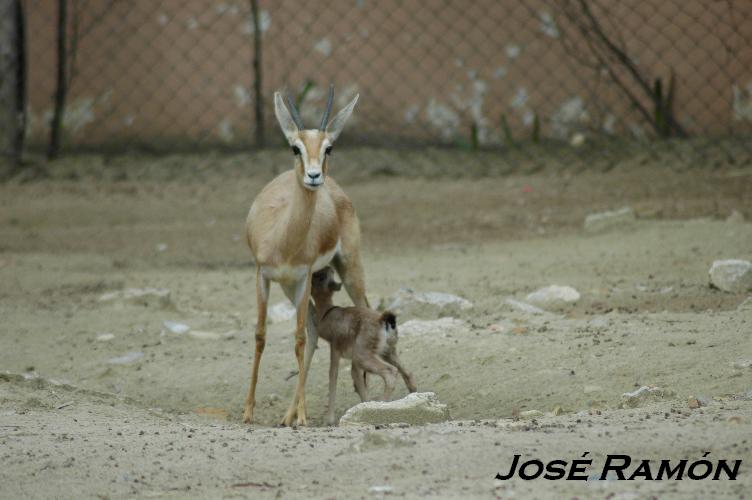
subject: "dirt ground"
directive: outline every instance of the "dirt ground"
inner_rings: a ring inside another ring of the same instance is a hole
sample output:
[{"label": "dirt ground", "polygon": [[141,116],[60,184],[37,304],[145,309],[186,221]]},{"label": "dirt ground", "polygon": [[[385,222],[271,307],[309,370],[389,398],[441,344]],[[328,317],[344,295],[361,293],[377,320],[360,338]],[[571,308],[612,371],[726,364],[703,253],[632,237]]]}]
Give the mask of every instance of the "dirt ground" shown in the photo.
[{"label": "dirt ground", "polygon": [[[270,324],[259,384],[255,426],[240,424],[248,378],[255,318],[254,269],[241,232],[253,195],[290,159],[272,152],[228,158],[181,156],[153,159],[133,157],[71,157],[49,168],[46,178],[0,185],[0,315],[0,498],[244,497],[255,498],[370,498],[382,496],[445,498],[709,498],[744,498],[752,488],[752,308],[747,293],[726,293],[709,287],[707,273],[713,259],[752,258],[752,224],[740,219],[752,220],[752,166],[693,166],[640,159],[604,169],[507,171],[503,168],[438,169],[382,155],[373,167],[347,166],[347,160],[369,152],[346,150],[331,170],[353,200],[361,220],[368,291],[372,304],[404,287],[457,294],[475,305],[453,314],[458,326],[430,335],[401,335],[399,349],[404,363],[414,372],[420,391],[433,391],[449,406],[452,422],[418,427],[324,428],[329,347],[320,342],[307,387],[309,429],[276,429],[295,385],[292,321]],[[530,481],[493,479],[519,453],[525,458],[576,460],[586,452],[599,465],[609,453],[629,454],[635,459],[699,459],[709,450],[711,459],[744,460],[737,481]],[[582,299],[570,308],[533,315],[506,303],[552,283],[579,289]],[[631,206],[638,216],[634,223],[598,234],[584,233],[582,223],[588,213]],[[168,288],[171,303],[142,305],[100,301],[102,295],[134,287]],[[661,387],[660,396],[625,409],[622,394],[645,385]],[[347,373],[340,374],[337,415],[358,402]],[[168,332],[163,321],[177,321],[212,335],[205,339]],[[446,157],[443,165],[464,165],[466,155]],[[130,363],[109,362],[128,353],[142,353]],[[525,420],[519,413],[539,409],[545,416]],[[708,404],[694,410],[687,403],[692,395]],[[281,290],[273,288],[271,304],[283,302]],[[396,398],[407,393],[399,384]]]}]

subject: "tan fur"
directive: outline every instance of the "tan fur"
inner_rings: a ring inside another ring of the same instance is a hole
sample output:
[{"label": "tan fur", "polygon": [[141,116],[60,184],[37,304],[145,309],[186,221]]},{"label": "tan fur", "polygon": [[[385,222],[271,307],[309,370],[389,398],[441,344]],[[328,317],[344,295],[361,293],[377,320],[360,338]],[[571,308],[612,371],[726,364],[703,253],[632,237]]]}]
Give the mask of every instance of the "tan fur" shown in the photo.
[{"label": "tan fur", "polygon": [[371,373],[382,376],[385,385],[384,400],[389,400],[394,387],[398,371],[411,393],[417,391],[413,375],[403,367],[397,353],[398,332],[396,328],[392,329],[390,323],[394,323],[394,315],[389,312],[380,313],[364,307],[335,307],[332,300],[333,293],[340,288],[334,280],[334,271],[328,267],[313,275],[311,292],[316,308],[318,334],[330,344],[330,353],[329,406],[326,420],[329,425],[334,425],[336,386],[340,356],[352,360],[351,372],[356,390],[363,402],[367,397],[366,374]]},{"label": "tan fur", "polygon": [[[360,259],[360,232],[358,220],[351,202],[334,180],[327,176],[329,158],[325,156],[320,168],[325,179],[322,185],[313,191],[304,186],[305,167],[301,157],[295,157],[294,168],[281,174],[264,187],[252,204],[246,223],[246,238],[257,265],[257,287],[258,319],[256,329],[256,346],[249,390],[244,411],[243,422],[252,422],[259,365],[265,342],[265,324],[269,281],[278,281],[296,308],[295,350],[299,373],[295,395],[282,421],[282,425],[291,425],[296,415],[298,425],[306,425],[304,388],[306,378],[317,339],[313,319],[309,312],[310,281],[312,273],[330,262],[321,262],[330,256],[354,303],[367,309],[363,271]],[[319,158],[324,141],[334,142],[325,132],[314,130],[297,131],[289,137],[290,141],[301,140],[309,157]],[[306,279],[300,302],[296,303],[297,290],[301,279]],[[306,329],[310,343],[306,346]]]}]

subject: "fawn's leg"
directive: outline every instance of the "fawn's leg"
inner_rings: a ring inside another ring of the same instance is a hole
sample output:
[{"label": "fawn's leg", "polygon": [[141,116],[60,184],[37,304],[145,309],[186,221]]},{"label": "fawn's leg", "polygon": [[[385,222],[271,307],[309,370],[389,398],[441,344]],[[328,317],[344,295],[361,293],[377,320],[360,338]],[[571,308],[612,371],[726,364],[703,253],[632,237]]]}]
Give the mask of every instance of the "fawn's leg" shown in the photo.
[{"label": "fawn's leg", "polygon": [[410,393],[417,391],[415,380],[411,372],[405,369],[400,360],[397,354],[396,349],[391,349],[389,353],[385,356],[385,360],[389,363],[396,367],[403,379]]},{"label": "fawn's leg", "polygon": [[330,344],[330,357],[329,380],[329,390],[328,409],[326,419],[326,423],[329,425],[335,425],[335,407],[336,389],[340,356],[339,352]]},{"label": "fawn's leg", "polygon": [[388,402],[395,387],[396,379],[398,371],[394,366],[388,363],[375,354],[372,354],[364,359],[360,360],[363,368],[367,371],[378,375],[383,378],[385,385],[383,400]]},{"label": "fawn's leg", "polygon": [[251,423],[253,418],[253,413],[255,405],[255,394],[257,382],[259,365],[265,345],[265,331],[269,289],[270,281],[264,277],[259,268],[257,268],[256,286],[257,306],[257,320],[255,338],[255,350],[251,373],[251,378],[248,395],[245,404],[243,418],[243,423]]},{"label": "fawn's leg", "polygon": [[367,389],[364,382],[364,371],[354,360],[351,366],[351,375],[353,379],[354,385],[356,391],[360,397],[361,401],[364,402],[367,400]]}]

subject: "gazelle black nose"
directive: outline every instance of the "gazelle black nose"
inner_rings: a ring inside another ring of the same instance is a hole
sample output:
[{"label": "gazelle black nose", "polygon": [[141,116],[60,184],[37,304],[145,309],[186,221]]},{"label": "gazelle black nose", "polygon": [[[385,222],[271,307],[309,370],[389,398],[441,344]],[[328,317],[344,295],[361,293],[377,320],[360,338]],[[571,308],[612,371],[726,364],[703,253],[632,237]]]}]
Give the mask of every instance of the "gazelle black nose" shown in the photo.
[{"label": "gazelle black nose", "polygon": [[322,175],[319,173],[308,173],[307,175],[313,180],[314,180],[320,177]]}]

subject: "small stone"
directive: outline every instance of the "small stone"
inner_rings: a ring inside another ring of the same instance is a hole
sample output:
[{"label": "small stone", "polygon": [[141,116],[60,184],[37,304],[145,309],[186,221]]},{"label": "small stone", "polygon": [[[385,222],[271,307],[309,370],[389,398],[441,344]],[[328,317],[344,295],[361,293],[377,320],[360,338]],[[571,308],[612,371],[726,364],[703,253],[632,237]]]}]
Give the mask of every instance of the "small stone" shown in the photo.
[{"label": "small stone", "polygon": [[169,248],[167,243],[160,243],[156,245],[156,250],[159,252],[165,252]]},{"label": "small stone", "polygon": [[555,406],[552,411],[552,414],[555,416],[559,416],[563,414],[564,412],[563,408],[560,406]]},{"label": "small stone", "polygon": [[690,409],[695,409],[700,408],[701,405],[697,398],[693,397],[689,397],[688,400],[688,405]]},{"label": "small stone", "polygon": [[533,305],[520,301],[508,297],[505,301],[506,304],[511,306],[516,309],[520,310],[520,311],[532,314],[544,314],[547,312],[542,309]]},{"label": "small stone", "polygon": [[200,340],[218,340],[222,338],[222,337],[219,333],[206,331],[192,330],[188,332],[188,336]]},{"label": "small stone", "polygon": [[392,486],[384,485],[374,485],[369,488],[369,493],[376,495],[377,494],[385,495],[393,493],[394,490]]},{"label": "small stone", "polygon": [[532,419],[542,417],[545,415],[542,411],[533,409],[534,410],[528,410],[520,412],[519,415],[518,415],[520,419]]},{"label": "small stone", "polygon": [[166,320],[163,321],[163,325],[166,329],[172,333],[177,334],[184,334],[190,330],[190,326],[174,321]]},{"label": "small stone", "polygon": [[419,425],[448,421],[449,413],[447,406],[439,401],[435,393],[426,392],[424,393],[412,393],[401,399],[389,402],[373,401],[364,402],[356,405],[349,409],[339,421],[340,425],[374,425],[396,423],[406,423],[412,425]]},{"label": "small stone", "polygon": [[171,295],[169,289],[157,288],[131,288],[127,289],[106,293],[99,297],[98,301],[102,303],[110,303],[120,305],[128,304],[146,307],[154,307],[162,309],[170,309],[174,307],[171,300]]},{"label": "small stone", "polygon": [[744,422],[744,418],[741,416],[737,415],[733,415],[733,416],[728,417],[727,421],[732,424],[741,424]]},{"label": "small stone", "polygon": [[673,395],[673,392],[656,386],[643,386],[632,392],[627,392],[622,395],[622,408],[634,408],[642,405],[648,402],[664,399]]},{"label": "small stone", "polygon": [[739,369],[747,369],[752,367],[752,359],[740,359],[732,363],[732,367]]},{"label": "small stone", "polygon": [[556,309],[570,305],[578,301],[581,297],[579,292],[575,289],[569,286],[551,285],[537,290],[526,297],[527,301],[537,306],[544,308]]},{"label": "small stone", "polygon": [[268,318],[271,323],[279,323],[291,320],[296,316],[296,308],[288,302],[280,302],[270,307],[268,311]]},{"label": "small stone", "polygon": [[602,212],[588,215],[585,220],[584,225],[585,232],[595,233],[618,227],[628,225],[634,222],[636,218],[633,210],[629,207],[624,207],[618,210]]},{"label": "small stone", "polygon": [[510,330],[512,334],[520,335],[528,333],[529,329],[527,327],[523,326],[516,326]]},{"label": "small stone", "polygon": [[111,333],[104,333],[97,335],[96,340],[100,342],[106,342],[114,339],[115,335]]},{"label": "small stone", "polygon": [[740,292],[752,290],[752,264],[748,261],[739,259],[715,260],[709,271],[711,285],[721,290],[729,292]]},{"label": "small stone", "polygon": [[109,364],[128,364],[136,361],[144,357],[144,353],[139,351],[131,351],[121,356],[110,358],[108,361]]}]

